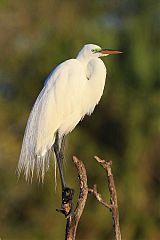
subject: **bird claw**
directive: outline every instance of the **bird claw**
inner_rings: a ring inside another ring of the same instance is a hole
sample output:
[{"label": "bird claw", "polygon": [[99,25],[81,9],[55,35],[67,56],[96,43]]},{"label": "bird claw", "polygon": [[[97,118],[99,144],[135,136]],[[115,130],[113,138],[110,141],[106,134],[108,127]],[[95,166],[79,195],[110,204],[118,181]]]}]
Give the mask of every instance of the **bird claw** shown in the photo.
[{"label": "bird claw", "polygon": [[61,208],[60,210],[56,209],[57,211],[62,213],[63,214],[64,214],[66,219],[70,217],[72,215],[73,211],[73,205],[72,201],[74,193],[74,190],[70,188],[66,187],[65,187],[62,192],[62,203]]},{"label": "bird claw", "polygon": [[73,204],[72,206],[69,213],[66,215],[65,216],[66,220],[67,219],[72,216],[73,212],[74,212],[73,209]]}]

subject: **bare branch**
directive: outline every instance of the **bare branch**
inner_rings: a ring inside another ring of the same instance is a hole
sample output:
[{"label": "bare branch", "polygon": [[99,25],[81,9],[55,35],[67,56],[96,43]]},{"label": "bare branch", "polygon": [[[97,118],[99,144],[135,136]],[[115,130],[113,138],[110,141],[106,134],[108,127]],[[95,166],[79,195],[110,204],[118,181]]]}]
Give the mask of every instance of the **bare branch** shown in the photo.
[{"label": "bare branch", "polygon": [[114,180],[111,169],[112,163],[112,161],[107,161],[103,160],[96,156],[95,157],[95,158],[100,165],[104,168],[107,174],[108,184],[108,186],[110,194],[110,198],[111,208],[113,223],[115,240],[121,240],[121,235],[119,221],[119,214],[118,210],[117,195],[116,190],[114,182]]},{"label": "bare branch", "polygon": [[91,188],[88,189],[88,192],[93,194],[94,196],[98,201],[99,202],[104,206],[110,209],[112,208],[112,205],[111,204],[107,204],[103,199],[101,196],[102,195],[97,192],[97,188],[96,183],[93,187],[93,189]]},{"label": "bare branch", "polygon": [[73,161],[76,167],[78,174],[80,185],[80,191],[78,200],[76,206],[75,210],[73,210],[73,205],[72,201],[74,192],[73,189],[67,188],[62,192],[62,209],[58,210],[56,210],[64,214],[67,220],[66,227],[66,229],[65,240],[75,240],[77,228],[80,218],[84,209],[85,204],[87,199],[88,192],[93,194],[94,196],[97,200],[99,202],[106,207],[112,212],[113,225],[114,229],[114,239],[117,240],[121,240],[121,235],[119,221],[119,216],[116,190],[112,173],[111,169],[112,163],[112,161],[107,161],[103,160],[96,156],[95,158],[100,165],[105,169],[107,175],[109,192],[110,192],[110,204],[106,203],[101,196],[97,191],[97,188],[95,184],[92,189],[87,187],[87,176],[85,167],[82,161],[80,161],[77,157],[73,156]]},{"label": "bare branch", "polygon": [[74,155],[73,160],[73,161],[76,167],[78,174],[80,185],[80,191],[79,196],[76,207],[75,209],[67,219],[66,229],[66,233],[65,240],[75,240],[77,227],[85,205],[87,198],[88,193],[87,178],[86,170],[84,165],[82,161],[81,161],[76,157]]}]

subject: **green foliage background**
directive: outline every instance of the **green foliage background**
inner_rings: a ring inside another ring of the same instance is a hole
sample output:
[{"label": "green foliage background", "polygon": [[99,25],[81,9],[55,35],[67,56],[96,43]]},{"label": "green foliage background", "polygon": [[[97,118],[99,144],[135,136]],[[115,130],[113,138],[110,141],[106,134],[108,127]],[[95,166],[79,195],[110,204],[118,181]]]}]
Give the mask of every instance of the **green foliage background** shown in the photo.
[{"label": "green foliage background", "polygon": [[[111,56],[104,59],[108,72],[106,87],[102,100],[91,117],[86,117],[68,137],[66,149],[66,178],[69,186],[74,186],[78,195],[78,182],[76,173],[71,159],[74,154],[84,161],[88,172],[89,185],[98,184],[98,190],[109,200],[104,173],[92,157],[97,155],[107,160],[113,159],[113,169],[118,195],[122,239],[132,240],[160,240],[160,196],[159,192],[160,174],[160,82],[158,78],[160,57],[160,49],[158,45],[159,10],[160,6],[158,1],[144,0],[115,0],[111,1],[101,0],[86,1],[82,0],[75,1],[41,0],[37,1],[29,0],[0,0],[0,7],[0,146],[0,238],[8,240],[63,239],[65,226],[65,219],[54,210],[60,207],[60,185],[54,191],[54,171],[53,164],[46,176],[44,184],[38,184],[35,178],[32,185],[26,183],[22,177],[18,182],[15,173],[25,126],[31,108],[47,76],[56,65],[68,58],[75,57],[80,48],[87,43],[94,43],[104,47],[123,50],[126,54],[118,56]],[[98,240],[113,239],[111,214],[98,204],[90,195],[79,225],[77,239]]]}]

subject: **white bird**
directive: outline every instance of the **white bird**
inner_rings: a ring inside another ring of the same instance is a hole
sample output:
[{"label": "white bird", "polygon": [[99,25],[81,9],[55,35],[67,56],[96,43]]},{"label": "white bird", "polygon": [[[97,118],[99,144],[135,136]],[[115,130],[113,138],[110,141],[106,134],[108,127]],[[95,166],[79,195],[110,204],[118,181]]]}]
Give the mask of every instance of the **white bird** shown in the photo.
[{"label": "white bird", "polygon": [[37,99],[33,107],[28,120],[23,140],[18,167],[19,174],[23,171],[27,180],[33,177],[34,168],[36,168],[38,176],[43,179],[45,171],[49,168],[49,161],[51,152],[54,151],[58,164],[62,186],[62,190],[64,190],[66,186],[64,181],[63,166],[64,137],[75,128],[75,127],[86,114],[90,115],[100,100],[104,89],[106,77],[106,68],[100,57],[106,56],[112,54],[118,54],[122,52],[102,48],[93,44],[87,44],[81,49],[76,58],[65,61],[56,67],[50,74],[45,82],[44,86]]}]

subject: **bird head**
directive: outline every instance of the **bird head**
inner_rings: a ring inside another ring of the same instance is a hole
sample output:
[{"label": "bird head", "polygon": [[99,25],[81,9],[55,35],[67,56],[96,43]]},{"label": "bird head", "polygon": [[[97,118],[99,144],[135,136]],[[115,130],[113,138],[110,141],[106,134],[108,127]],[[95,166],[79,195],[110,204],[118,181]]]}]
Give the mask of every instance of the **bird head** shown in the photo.
[{"label": "bird head", "polygon": [[115,54],[119,54],[123,53],[123,52],[115,50],[108,49],[104,49],[97,45],[93,44],[86,44],[80,51],[77,57],[77,59],[87,59],[95,57],[101,57]]}]

